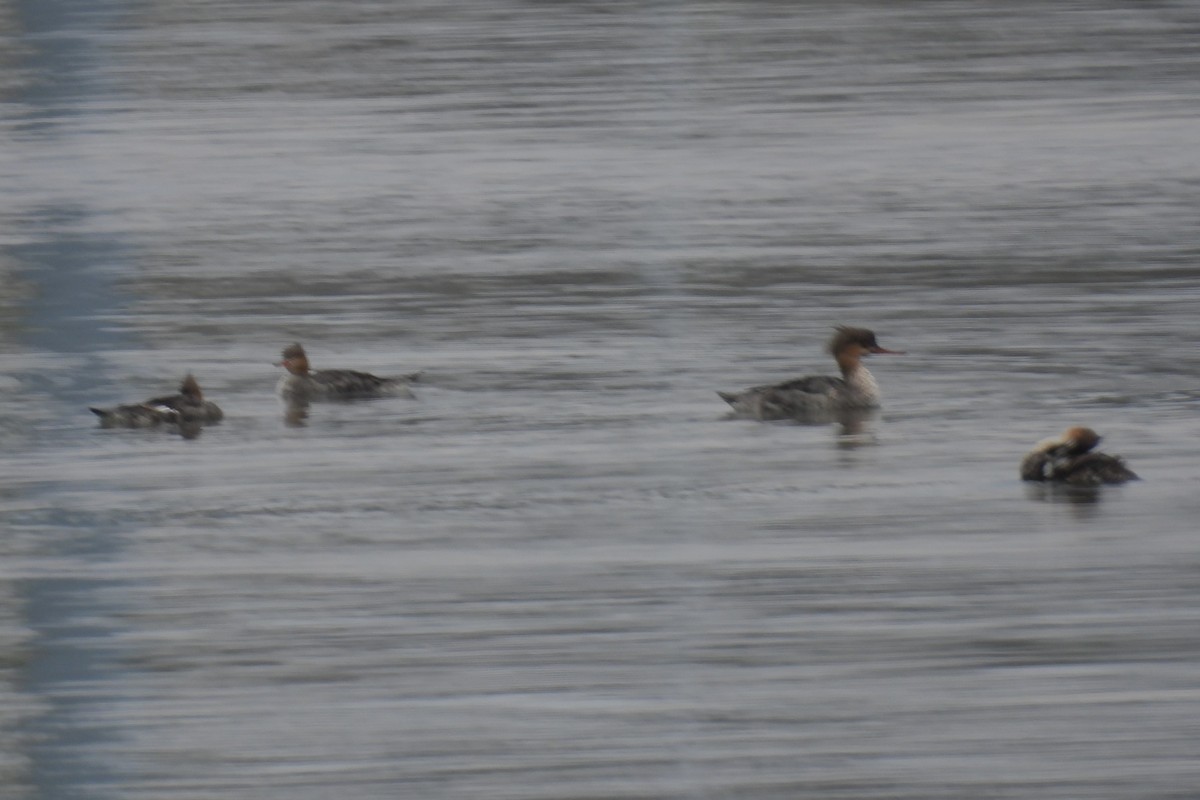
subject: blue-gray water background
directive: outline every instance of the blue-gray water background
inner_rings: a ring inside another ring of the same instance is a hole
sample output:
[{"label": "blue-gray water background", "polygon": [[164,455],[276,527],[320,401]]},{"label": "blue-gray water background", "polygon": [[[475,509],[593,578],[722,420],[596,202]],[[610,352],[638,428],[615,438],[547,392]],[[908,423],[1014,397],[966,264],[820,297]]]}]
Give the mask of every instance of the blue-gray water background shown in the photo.
[{"label": "blue-gray water background", "polygon": [[[0,4],[0,798],[23,800],[529,799],[1184,800],[1200,787],[1200,382],[1200,6],[1189,2],[433,2],[17,0]],[[833,368],[821,347],[836,323],[865,324],[906,355],[873,359],[886,409],[866,430],[727,421],[715,392]],[[300,339],[317,366],[424,373],[417,399],[315,407],[303,426],[289,425],[273,394],[279,348]],[[1071,424],[1093,425],[1145,480],[1098,494],[1037,492],[1016,480],[1016,463],[1030,444]],[[86,408],[170,391],[188,370],[227,411],[226,422],[189,441],[163,432],[100,431]]]}]

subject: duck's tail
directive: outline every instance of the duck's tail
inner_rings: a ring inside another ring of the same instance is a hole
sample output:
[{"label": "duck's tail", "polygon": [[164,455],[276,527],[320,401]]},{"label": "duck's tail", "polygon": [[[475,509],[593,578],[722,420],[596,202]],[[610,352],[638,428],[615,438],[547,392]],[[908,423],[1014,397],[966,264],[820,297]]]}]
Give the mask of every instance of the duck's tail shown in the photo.
[{"label": "duck's tail", "polygon": [[732,406],[735,405],[741,396],[739,393],[717,391],[717,394],[726,402]]}]

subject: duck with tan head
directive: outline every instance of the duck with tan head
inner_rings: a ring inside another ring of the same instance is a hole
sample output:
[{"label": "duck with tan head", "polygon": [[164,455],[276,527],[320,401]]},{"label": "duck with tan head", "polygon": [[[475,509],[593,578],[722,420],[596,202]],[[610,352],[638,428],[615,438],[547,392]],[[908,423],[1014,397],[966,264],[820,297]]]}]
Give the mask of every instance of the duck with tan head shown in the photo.
[{"label": "duck with tan head", "polygon": [[842,376],[807,376],[776,384],[758,386],[739,392],[717,392],[732,407],[735,416],[761,420],[820,420],[842,412],[873,409],[880,406],[881,394],[876,380],[863,363],[863,358],[872,354],[902,354],[879,346],[874,331],[859,327],[837,326],[828,348],[839,367]]},{"label": "duck with tan head", "polygon": [[1067,429],[1061,435],[1040,441],[1022,460],[1020,467],[1020,477],[1026,481],[1057,483],[1073,486],[1098,486],[1106,484],[1118,484],[1140,479],[1125,463],[1124,458],[1094,451],[1102,437],[1089,427],[1076,426]]},{"label": "duck with tan head", "polygon": [[288,373],[279,380],[277,387],[278,394],[286,401],[305,403],[318,400],[344,400],[383,397],[414,398],[409,384],[416,379],[416,375],[391,378],[380,377],[370,373],[346,369],[339,369],[315,371],[311,369],[305,350],[299,343],[295,343],[282,350],[282,360],[275,365],[285,367]]}]

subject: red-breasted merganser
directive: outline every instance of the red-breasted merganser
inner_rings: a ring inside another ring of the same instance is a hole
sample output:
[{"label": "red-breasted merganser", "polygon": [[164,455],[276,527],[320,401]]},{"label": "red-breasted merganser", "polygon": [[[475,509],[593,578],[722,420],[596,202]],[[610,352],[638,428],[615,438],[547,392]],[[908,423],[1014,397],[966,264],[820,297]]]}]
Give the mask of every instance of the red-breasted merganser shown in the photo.
[{"label": "red-breasted merganser", "polygon": [[1041,441],[1023,459],[1020,466],[1021,480],[1030,481],[1062,483],[1074,486],[1098,486],[1102,484],[1117,484],[1140,478],[1128,468],[1121,457],[1092,451],[1102,438],[1093,430],[1086,427],[1070,427],[1062,435]]},{"label": "red-breasted merganser", "polygon": [[217,404],[206,400],[194,376],[188,374],[182,382],[178,394],[150,399],[142,403],[121,405],[106,409],[91,407],[91,411],[99,417],[101,428],[147,428],[167,424],[186,426],[195,426],[219,422],[224,414]]},{"label": "red-breasted merganser", "polygon": [[393,397],[414,398],[408,384],[416,378],[416,374],[394,378],[382,378],[369,373],[343,369],[312,371],[304,349],[298,342],[282,350],[282,361],[275,365],[285,367],[289,374],[282,376],[277,385],[277,392],[287,402],[302,403],[317,400],[353,399],[380,397]]},{"label": "red-breasted merganser", "polygon": [[733,409],[736,416],[761,420],[806,419],[821,419],[831,417],[843,412],[859,411],[876,408],[880,405],[881,395],[875,379],[860,360],[869,353],[902,354],[877,345],[875,333],[865,328],[838,326],[829,344],[829,351],[834,357],[842,373],[841,377],[825,376],[808,376],[773,385],[763,385],[735,393],[717,392]]}]

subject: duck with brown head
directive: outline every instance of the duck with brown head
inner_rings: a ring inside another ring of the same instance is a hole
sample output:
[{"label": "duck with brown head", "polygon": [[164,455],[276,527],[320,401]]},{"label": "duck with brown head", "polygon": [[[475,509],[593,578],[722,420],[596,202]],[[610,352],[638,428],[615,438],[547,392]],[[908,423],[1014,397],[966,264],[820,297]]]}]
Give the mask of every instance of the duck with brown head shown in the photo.
[{"label": "duck with brown head", "polygon": [[1093,451],[1102,438],[1091,428],[1076,426],[1067,429],[1062,435],[1041,441],[1021,460],[1020,473],[1022,480],[1028,481],[1058,483],[1073,486],[1097,486],[1107,484],[1119,484],[1140,478],[1128,468],[1121,457]]},{"label": "duck with brown head", "polygon": [[414,397],[409,384],[416,379],[416,375],[391,378],[380,377],[369,373],[346,369],[340,369],[316,371],[311,369],[305,350],[299,343],[295,343],[282,350],[282,360],[275,365],[285,367],[288,374],[282,376],[277,385],[278,394],[286,401],[294,403],[305,403],[318,400],[344,400],[381,397]]},{"label": "duck with brown head", "polygon": [[731,405],[735,416],[761,420],[783,420],[787,419],[820,421],[840,413],[878,408],[882,395],[874,377],[861,361],[870,354],[902,354],[879,346],[874,332],[865,328],[838,326],[828,348],[839,367],[842,376],[807,376],[777,384],[757,386],[740,392],[718,392],[719,396]]},{"label": "duck with brown head", "polygon": [[223,412],[216,403],[206,400],[195,377],[189,373],[182,382],[178,394],[158,397],[140,403],[123,405],[107,408],[89,408],[99,419],[102,428],[147,428],[167,424],[192,426],[216,423],[223,419]]}]

